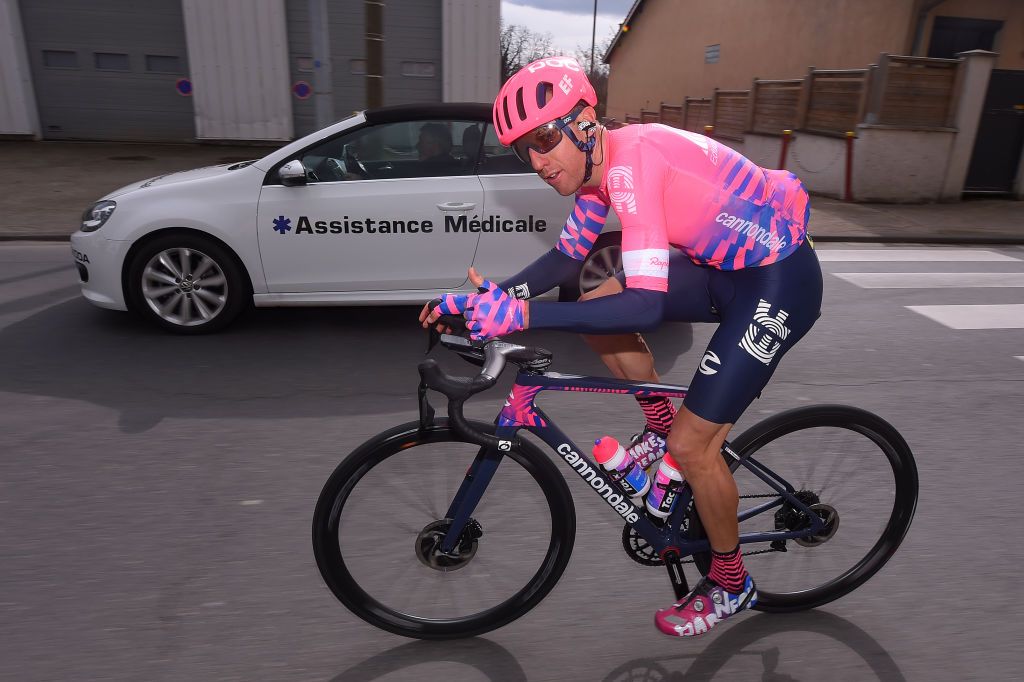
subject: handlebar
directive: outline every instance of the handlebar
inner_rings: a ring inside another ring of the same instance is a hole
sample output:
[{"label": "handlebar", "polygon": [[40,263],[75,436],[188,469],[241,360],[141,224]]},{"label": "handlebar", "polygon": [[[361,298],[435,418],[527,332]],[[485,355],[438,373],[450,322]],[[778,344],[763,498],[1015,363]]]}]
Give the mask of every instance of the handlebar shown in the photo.
[{"label": "handlebar", "polygon": [[474,377],[456,376],[445,373],[435,359],[427,359],[418,366],[420,377],[421,423],[427,421],[424,408],[432,410],[426,402],[425,389],[437,390],[449,399],[449,418],[455,431],[470,441],[485,446],[498,447],[501,438],[472,429],[463,414],[463,405],[468,398],[493,386],[510,361],[531,372],[541,372],[550,365],[552,354],[545,349],[514,344],[495,339],[487,341],[474,341],[462,335],[437,334],[436,325],[441,324],[454,330],[461,327],[462,333],[466,332],[465,321],[461,316],[443,315],[429,328],[430,336],[428,352],[439,342],[471,363],[481,366],[480,372]]}]

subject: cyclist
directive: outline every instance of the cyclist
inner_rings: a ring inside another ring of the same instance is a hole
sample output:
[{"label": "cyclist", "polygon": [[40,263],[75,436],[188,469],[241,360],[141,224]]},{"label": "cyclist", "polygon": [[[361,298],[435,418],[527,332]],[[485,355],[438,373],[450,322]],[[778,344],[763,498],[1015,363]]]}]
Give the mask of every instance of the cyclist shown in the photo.
[{"label": "cyclist", "polygon": [[[682,479],[688,480],[713,552],[710,571],[681,601],[654,614],[659,630],[675,636],[697,636],[756,603],[756,588],[738,552],[738,488],[719,452],[732,425],[768,382],[783,355],[808,331],[820,314],[823,278],[806,229],[810,208],[805,187],[791,172],[764,169],[711,138],[658,124],[632,125],[611,131],[598,123],[595,112],[596,94],[578,63],[570,57],[539,59],[520,70],[503,85],[493,106],[493,122],[501,143],[507,145],[546,182],[563,196],[576,194],[576,203],[556,247],[500,286],[469,270],[478,294],[444,296],[436,311],[425,308],[419,317],[426,327],[442,313],[462,313],[474,338],[491,338],[531,327],[582,332],[616,376],[636,381],[657,381],[652,356],[637,332],[652,330],[663,320],[718,323],[677,414],[668,400],[642,405],[648,417],[648,434],[667,431],[667,449],[646,502],[648,509],[666,512]],[[613,207],[621,221],[623,272],[575,302],[526,301],[575,275]]]}]

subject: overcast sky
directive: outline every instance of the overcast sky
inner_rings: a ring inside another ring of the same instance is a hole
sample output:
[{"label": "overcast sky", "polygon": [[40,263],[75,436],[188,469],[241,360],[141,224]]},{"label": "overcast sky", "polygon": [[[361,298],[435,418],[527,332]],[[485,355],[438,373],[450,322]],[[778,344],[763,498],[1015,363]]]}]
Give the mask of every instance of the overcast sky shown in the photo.
[{"label": "overcast sky", "polygon": [[[594,5],[593,0],[502,0],[501,5],[502,20],[507,24],[523,25],[536,33],[550,33],[553,37],[553,44],[565,53],[572,54],[578,46],[590,47],[592,34]],[[598,0],[596,38],[598,45],[617,29],[633,4],[633,0]]]}]

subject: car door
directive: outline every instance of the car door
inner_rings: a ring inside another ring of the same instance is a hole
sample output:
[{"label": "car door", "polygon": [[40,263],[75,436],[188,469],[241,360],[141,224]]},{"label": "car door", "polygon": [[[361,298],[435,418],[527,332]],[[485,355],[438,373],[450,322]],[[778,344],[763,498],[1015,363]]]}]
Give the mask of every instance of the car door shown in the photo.
[{"label": "car door", "polygon": [[463,158],[452,144],[473,121],[415,120],[365,126],[313,144],[298,156],[306,171],[307,184],[296,186],[278,185],[276,168],[259,196],[258,237],[269,292],[370,291],[449,288],[464,284],[480,234],[467,228],[471,216],[483,208],[483,190],[470,162]]},{"label": "car door", "polygon": [[563,197],[541,180],[531,168],[519,160],[510,149],[501,145],[492,125],[487,125],[478,173],[484,193],[483,220],[490,222],[481,225],[480,240],[473,266],[482,274],[496,281],[514,274],[556,244],[564,224],[573,206],[574,197]]}]

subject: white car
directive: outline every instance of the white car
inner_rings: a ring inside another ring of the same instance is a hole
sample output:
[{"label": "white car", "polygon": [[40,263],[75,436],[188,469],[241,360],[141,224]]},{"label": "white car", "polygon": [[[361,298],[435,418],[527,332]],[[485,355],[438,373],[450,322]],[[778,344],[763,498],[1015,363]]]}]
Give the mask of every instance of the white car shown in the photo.
[{"label": "white car", "polygon": [[[72,235],[71,244],[85,298],[100,307],[137,312],[170,331],[199,334],[221,329],[250,306],[418,304],[443,291],[471,288],[465,274],[470,265],[496,281],[517,271],[555,244],[572,206],[572,197],[561,197],[496,140],[487,104],[435,104],[391,107],[362,112],[287,145],[261,159],[170,174],[142,181],[112,192],[85,212],[80,230]],[[609,275],[619,263],[619,223],[612,217],[581,273],[581,280],[562,287],[562,296],[572,298]]]}]

